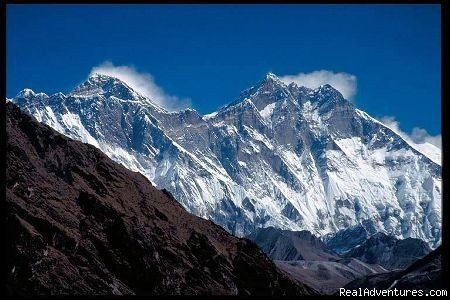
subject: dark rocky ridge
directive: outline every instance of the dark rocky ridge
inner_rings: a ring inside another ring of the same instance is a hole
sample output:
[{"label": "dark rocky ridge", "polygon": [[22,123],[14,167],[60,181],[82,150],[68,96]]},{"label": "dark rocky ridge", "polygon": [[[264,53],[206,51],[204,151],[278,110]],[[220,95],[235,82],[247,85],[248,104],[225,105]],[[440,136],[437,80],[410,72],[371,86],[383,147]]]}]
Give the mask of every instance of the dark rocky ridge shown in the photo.
[{"label": "dark rocky ridge", "polygon": [[440,246],[422,258],[418,260],[405,269],[400,271],[395,271],[387,273],[374,275],[361,278],[355,280],[345,286],[346,289],[370,288],[385,289],[415,290],[420,290],[428,291],[433,288],[435,290],[444,288],[441,272],[442,247]]},{"label": "dark rocky ridge", "polygon": [[23,113],[9,102],[6,108],[7,147],[6,206],[6,283],[7,293],[17,295],[48,294],[221,294],[292,295],[316,294],[314,290],[290,279],[252,242],[232,236],[223,229],[210,221],[199,218],[186,212],[168,192],[156,190],[144,176],[128,170],[108,158],[93,146],[68,139]]}]

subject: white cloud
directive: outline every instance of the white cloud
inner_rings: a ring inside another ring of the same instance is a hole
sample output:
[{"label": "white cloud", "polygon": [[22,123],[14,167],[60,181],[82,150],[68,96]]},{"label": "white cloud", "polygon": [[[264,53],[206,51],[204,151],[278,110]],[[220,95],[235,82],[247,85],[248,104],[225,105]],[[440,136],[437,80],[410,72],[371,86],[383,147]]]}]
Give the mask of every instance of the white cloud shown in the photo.
[{"label": "white cloud", "polygon": [[307,73],[300,73],[296,75],[286,75],[279,78],[288,85],[293,82],[300,86],[304,86],[310,88],[316,88],[324,84],[329,84],[335,88],[348,100],[352,100],[357,90],[357,80],[356,76],[346,73],[341,72],[335,73],[331,71],[325,70],[320,70]]},{"label": "white cloud", "polygon": [[420,144],[429,143],[441,149],[442,149],[442,138],[441,134],[433,136],[428,133],[425,129],[417,127],[413,128],[410,134],[407,133],[400,129],[400,123],[392,116],[386,116],[380,119],[382,123],[383,123],[391,129],[402,137],[409,142],[415,143],[416,144]]},{"label": "white cloud", "polygon": [[91,69],[90,76],[96,74],[101,74],[111,76],[120,79],[132,88],[137,92],[148,98],[153,102],[162,107],[170,111],[180,110],[191,106],[191,102],[190,99],[181,99],[176,96],[166,94],[163,89],[156,84],[152,75],[151,74],[137,71],[133,66],[125,66],[127,65],[115,66],[111,61],[107,61],[97,66],[96,66]]}]

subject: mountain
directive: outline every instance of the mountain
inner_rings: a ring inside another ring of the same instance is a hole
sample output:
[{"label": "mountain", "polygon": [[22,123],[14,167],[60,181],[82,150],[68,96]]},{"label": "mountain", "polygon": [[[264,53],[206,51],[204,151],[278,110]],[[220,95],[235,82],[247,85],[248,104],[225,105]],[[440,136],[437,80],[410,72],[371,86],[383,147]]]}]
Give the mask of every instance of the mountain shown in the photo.
[{"label": "mountain", "polygon": [[382,233],[378,233],[373,235],[368,239],[347,253],[346,256],[356,258],[364,262],[371,264],[378,264],[389,270],[402,269],[407,267],[417,260],[422,258],[432,251],[426,243],[419,239],[409,238],[399,240],[394,237],[386,235]]},{"label": "mountain", "polygon": [[423,258],[415,262],[407,268],[403,270],[369,276],[357,279],[344,287],[346,289],[351,289],[355,290],[359,288],[366,288],[370,289],[375,288],[380,290],[385,289],[412,290],[421,290],[426,293],[432,289],[436,290],[444,288],[444,283],[441,276],[442,269],[441,265],[442,251],[441,245]]},{"label": "mountain", "polygon": [[357,108],[329,84],[315,89],[300,87],[293,83],[287,85],[273,74],[268,75],[254,86],[244,91],[228,105],[211,114],[203,116],[191,109],[168,113],[118,79],[102,75],[95,75],[66,95],[61,93],[50,95],[24,90],[11,100],[25,112],[67,136],[95,146],[111,158],[131,170],[140,172],[157,187],[167,189],[189,211],[203,218],[211,220],[235,235],[244,236],[261,227],[273,227],[296,231],[307,230],[317,236],[332,239],[333,234],[362,225],[369,235],[380,232],[402,239],[410,237],[422,239],[432,247],[439,245],[441,240],[441,168],[439,160],[430,158],[386,126]]},{"label": "mountain", "polygon": [[231,235],[218,225],[188,213],[181,206],[166,190],[158,190],[141,174],[133,172],[114,162],[94,147],[67,138],[22,112],[14,104],[6,103],[6,139],[7,145],[6,198],[4,209],[6,234],[4,242],[7,260],[5,260],[6,290],[9,295],[124,294],[209,294],[296,295],[315,294],[314,290],[302,284],[291,280],[252,242]]},{"label": "mountain", "polygon": [[333,294],[340,288],[358,278],[381,273],[388,272],[386,269],[376,264],[369,264],[354,258],[344,258],[335,253],[324,243],[318,238],[306,231],[296,232],[277,229],[271,227],[258,229],[247,237],[253,241],[272,259],[279,268],[283,270],[293,278],[299,281],[307,284],[322,294]]}]

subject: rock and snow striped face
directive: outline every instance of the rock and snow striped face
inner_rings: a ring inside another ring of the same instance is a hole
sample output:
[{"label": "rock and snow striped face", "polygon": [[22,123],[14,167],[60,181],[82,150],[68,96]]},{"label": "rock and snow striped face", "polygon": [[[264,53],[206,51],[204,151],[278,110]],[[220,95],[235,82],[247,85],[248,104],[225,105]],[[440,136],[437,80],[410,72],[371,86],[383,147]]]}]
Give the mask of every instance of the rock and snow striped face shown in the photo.
[{"label": "rock and snow striped face", "polygon": [[441,238],[441,178],[440,153],[436,151],[428,157],[429,152],[410,144],[384,125],[356,108],[331,86],[325,85],[315,90],[284,83],[271,73],[262,82],[244,92],[229,105],[205,117],[190,109],[177,112],[167,112],[117,79],[105,76],[91,78],[68,95],[58,94],[50,96],[25,90],[11,100],[24,111],[69,137],[92,144],[128,168],[142,173],[159,187],[168,189],[185,208],[202,217],[211,219],[236,235],[244,235],[259,227],[273,226],[293,230],[305,229],[321,236],[360,224],[369,224],[371,232],[384,232],[399,238],[418,237],[435,247]]}]

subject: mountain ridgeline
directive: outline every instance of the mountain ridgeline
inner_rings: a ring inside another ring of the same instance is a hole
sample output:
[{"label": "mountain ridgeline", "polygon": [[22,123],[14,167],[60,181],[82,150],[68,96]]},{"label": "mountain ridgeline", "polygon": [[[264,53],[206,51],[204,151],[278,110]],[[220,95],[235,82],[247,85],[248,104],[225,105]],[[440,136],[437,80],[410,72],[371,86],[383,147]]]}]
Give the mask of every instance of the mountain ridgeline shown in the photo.
[{"label": "mountain ridgeline", "polygon": [[10,100],[22,110],[68,137],[94,145],[111,158],[131,170],[141,173],[160,189],[167,189],[184,208],[200,217],[211,220],[235,235],[244,236],[261,227],[273,227],[296,231],[307,230],[317,236],[330,238],[350,228],[362,227],[369,235],[382,232],[399,239],[420,238],[433,248],[441,243],[441,164],[435,157],[425,155],[420,149],[402,139],[398,134],[357,108],[329,84],[313,89],[285,83],[271,73],[261,81],[241,94],[230,104],[211,114],[203,116],[191,109],[169,113],[116,78],[96,74],[68,94],[59,93],[50,96],[26,89]]}]

